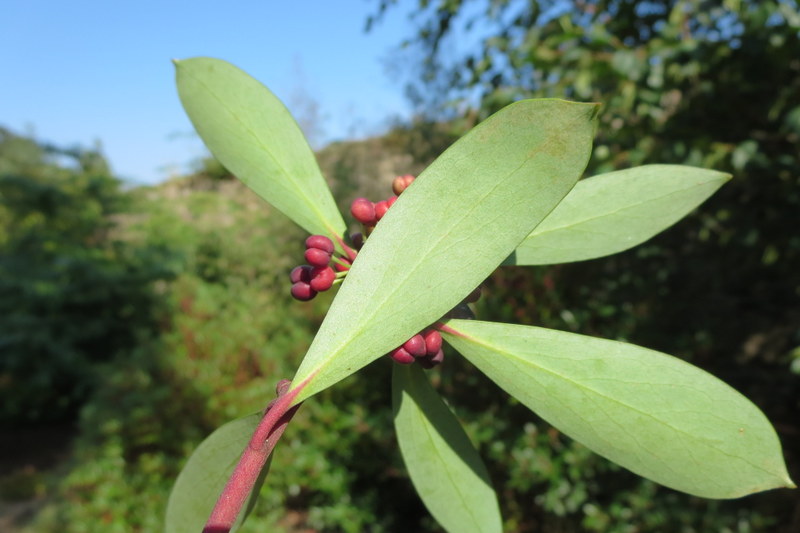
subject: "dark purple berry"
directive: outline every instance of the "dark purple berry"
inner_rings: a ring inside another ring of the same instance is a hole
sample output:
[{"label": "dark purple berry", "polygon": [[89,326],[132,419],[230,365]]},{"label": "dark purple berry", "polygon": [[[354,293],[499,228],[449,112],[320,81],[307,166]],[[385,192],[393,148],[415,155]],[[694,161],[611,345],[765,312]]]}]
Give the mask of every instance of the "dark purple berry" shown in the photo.
[{"label": "dark purple berry", "polygon": [[394,179],[392,185],[393,192],[397,195],[399,195],[415,180],[414,176],[410,175],[402,175],[404,176],[399,176]]},{"label": "dark purple berry", "polygon": [[408,353],[403,347],[399,347],[394,350],[390,353],[390,357],[396,362],[400,364],[410,364],[415,361],[415,357]]},{"label": "dark purple berry", "polygon": [[373,226],[377,221],[375,210],[375,204],[366,198],[356,198],[351,205],[351,213],[354,218],[366,226]]},{"label": "dark purple berry", "polygon": [[389,209],[389,205],[387,201],[381,201],[376,203],[374,208],[375,212],[375,216],[377,220],[381,219]]},{"label": "dark purple berry", "polygon": [[323,250],[316,248],[310,248],[305,251],[304,256],[306,260],[311,266],[316,267],[323,267],[327,266],[331,258],[331,254]]},{"label": "dark purple berry", "polygon": [[310,274],[311,268],[308,264],[295,267],[290,274],[291,283],[304,282],[308,283],[311,278]]},{"label": "dark purple berry", "polygon": [[306,249],[316,248],[328,253],[329,255],[333,253],[335,249],[332,241],[328,237],[321,235],[311,235],[306,239],[305,243]]},{"label": "dark purple berry", "polygon": [[359,233],[353,233],[350,237],[352,243],[356,250],[360,250],[364,243],[364,238],[362,233],[358,232]]},{"label": "dark purple berry", "polygon": [[434,367],[442,363],[444,356],[443,352],[440,348],[435,354],[431,355],[427,355],[423,357],[418,358],[417,360],[423,368],[429,369]]},{"label": "dark purple berry", "polygon": [[291,293],[294,298],[301,301],[307,301],[313,299],[318,292],[311,288],[310,284],[302,281],[300,281],[293,284],[291,289]]},{"label": "dark purple berry", "polygon": [[426,354],[426,344],[424,339],[421,334],[417,334],[404,343],[402,347],[410,354],[415,357],[419,357]]},{"label": "dark purple berry", "polygon": [[422,333],[425,343],[426,353],[431,356],[435,355],[442,347],[442,339],[441,335],[438,331],[434,329],[430,329]]},{"label": "dark purple berry", "polygon": [[311,281],[309,282],[310,286],[314,291],[321,292],[330,289],[335,279],[335,273],[332,268],[328,266],[316,267],[311,271]]}]

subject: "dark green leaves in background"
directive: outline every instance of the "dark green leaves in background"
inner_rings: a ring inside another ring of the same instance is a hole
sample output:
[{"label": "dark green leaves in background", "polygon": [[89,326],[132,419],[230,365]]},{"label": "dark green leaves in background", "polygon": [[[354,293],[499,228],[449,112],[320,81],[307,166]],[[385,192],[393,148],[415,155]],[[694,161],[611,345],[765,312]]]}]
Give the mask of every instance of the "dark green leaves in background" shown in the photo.
[{"label": "dark green leaves in background", "polygon": [[742,395],[715,377],[676,358],[630,344],[535,327],[475,321],[451,320],[447,325],[457,333],[445,333],[446,340],[501,387],[560,430],[602,455],[640,475],[677,490],[708,498],[734,498],[777,487],[793,487],[785,468],[779,441],[770,423],[759,409]]}]

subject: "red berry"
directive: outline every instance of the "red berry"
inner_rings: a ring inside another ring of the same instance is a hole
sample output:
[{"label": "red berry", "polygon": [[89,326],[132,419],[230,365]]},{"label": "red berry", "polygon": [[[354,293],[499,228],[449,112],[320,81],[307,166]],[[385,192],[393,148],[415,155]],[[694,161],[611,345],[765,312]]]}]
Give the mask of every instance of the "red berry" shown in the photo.
[{"label": "red berry", "polygon": [[399,195],[415,180],[414,176],[410,175],[402,175],[404,176],[399,176],[394,179],[392,185],[393,192],[397,195]]},{"label": "red berry", "polygon": [[402,347],[410,354],[415,357],[419,357],[426,354],[426,344],[424,339],[421,334],[417,334],[404,343]]},{"label": "red berry", "polygon": [[311,279],[310,272],[311,268],[308,264],[295,267],[290,274],[291,283],[304,282],[308,283]]},{"label": "red berry", "polygon": [[316,267],[323,267],[327,266],[331,258],[331,254],[323,250],[316,248],[310,248],[305,251],[304,256],[306,260],[311,266]]},{"label": "red berry", "polygon": [[431,329],[421,333],[425,341],[426,353],[431,356],[437,353],[442,347],[442,339],[441,334],[436,329]]},{"label": "red berry", "polygon": [[415,361],[415,357],[408,353],[403,347],[399,347],[394,350],[390,353],[390,357],[396,362],[400,364],[410,364]]},{"label": "red berry", "polygon": [[442,363],[444,356],[444,352],[440,349],[435,354],[431,355],[427,355],[423,357],[418,358],[417,360],[423,368],[429,369]]},{"label": "red berry", "polygon": [[315,248],[326,252],[331,255],[335,250],[333,242],[328,237],[321,235],[311,235],[306,239],[305,244],[307,249]]},{"label": "red berry", "polygon": [[314,291],[321,292],[330,289],[335,279],[335,273],[332,268],[328,266],[316,267],[311,270],[311,281],[309,282],[310,286]]},{"label": "red berry", "polygon": [[312,299],[316,296],[317,292],[311,288],[310,284],[302,281],[300,281],[293,284],[291,289],[291,293],[294,298],[301,301],[307,301]]},{"label": "red berry", "polygon": [[374,208],[375,214],[376,219],[379,220],[383,217],[388,210],[389,209],[389,205],[387,201],[381,201],[376,203]]},{"label": "red berry", "polygon": [[369,200],[365,198],[356,198],[351,205],[351,213],[354,218],[363,224],[369,226],[374,225],[377,221],[375,210],[375,205]]},{"label": "red berry", "polygon": [[398,198],[397,196],[393,196],[386,200],[386,201],[389,208],[391,208],[397,200]]}]

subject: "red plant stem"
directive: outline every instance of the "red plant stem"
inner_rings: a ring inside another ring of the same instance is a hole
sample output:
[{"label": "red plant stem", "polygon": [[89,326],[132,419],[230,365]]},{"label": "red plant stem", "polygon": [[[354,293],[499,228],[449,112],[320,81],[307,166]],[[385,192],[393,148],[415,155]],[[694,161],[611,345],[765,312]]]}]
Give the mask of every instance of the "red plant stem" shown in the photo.
[{"label": "red plant stem", "polygon": [[351,263],[354,261],[357,254],[357,252],[346,244],[341,236],[335,235],[337,241],[343,249],[347,255]]},{"label": "red plant stem", "polygon": [[249,496],[270,454],[297,410],[301,404],[292,406],[291,403],[306,383],[279,397],[267,411],[255,431],[231,476],[225,486],[204,528],[202,533],[226,533],[230,531]]}]

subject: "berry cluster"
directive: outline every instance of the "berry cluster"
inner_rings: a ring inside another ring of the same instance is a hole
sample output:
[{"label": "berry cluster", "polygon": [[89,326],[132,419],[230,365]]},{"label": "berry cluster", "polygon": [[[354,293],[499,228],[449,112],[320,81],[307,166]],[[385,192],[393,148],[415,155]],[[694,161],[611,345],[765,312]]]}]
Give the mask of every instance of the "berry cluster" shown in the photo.
[{"label": "berry cluster", "polygon": [[320,235],[312,235],[305,241],[306,249],[304,256],[308,263],[294,268],[289,275],[292,283],[291,293],[294,298],[301,301],[308,301],[315,297],[317,293],[330,289],[336,279],[336,274],[330,264],[335,249],[332,241],[327,237]]},{"label": "berry cluster", "polygon": [[427,329],[422,332],[412,337],[402,345],[398,347],[389,353],[389,357],[399,364],[410,364],[416,361],[425,368],[431,368],[439,364],[443,361],[444,356],[442,348],[442,338],[440,333],[434,329]]},{"label": "berry cluster", "polygon": [[396,201],[398,197],[415,179],[413,175],[404,175],[395,178],[392,184],[392,188],[395,195],[385,200],[374,203],[366,198],[358,198],[353,201],[351,205],[351,213],[354,218],[362,223],[368,234],[373,229],[379,220],[380,220]]},{"label": "berry cluster", "polygon": [[[355,233],[350,236],[351,248],[340,241],[347,256],[336,256],[334,244],[327,236],[313,235],[306,240],[305,260],[309,263],[294,268],[290,275],[292,283],[291,293],[294,298],[303,301],[311,300],[319,292],[328,290],[345,276],[366,238],[400,195],[416,179],[411,175],[404,175],[393,179],[392,188],[395,195],[386,200],[374,203],[365,198],[356,198],[351,205],[351,215],[364,226],[364,233]],[[443,362],[442,339],[441,334],[435,329],[429,328],[414,336],[387,355],[399,364],[410,364],[416,361],[425,368],[431,368]],[[472,312],[467,305],[477,300],[481,296],[479,287],[443,318],[473,318]]]}]

